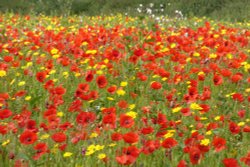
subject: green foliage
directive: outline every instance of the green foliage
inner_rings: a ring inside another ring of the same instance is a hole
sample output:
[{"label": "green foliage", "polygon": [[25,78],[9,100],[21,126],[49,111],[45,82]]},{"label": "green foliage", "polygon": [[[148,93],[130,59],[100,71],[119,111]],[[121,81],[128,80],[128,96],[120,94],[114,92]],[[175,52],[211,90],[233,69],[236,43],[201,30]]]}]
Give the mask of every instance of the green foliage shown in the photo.
[{"label": "green foliage", "polygon": [[181,0],[178,1],[174,0],[14,0],[10,1],[4,0],[0,0],[0,12],[4,12],[9,11],[22,14],[27,14],[34,13],[38,14],[40,13],[52,15],[61,15],[78,14],[95,15],[117,13],[127,13],[131,15],[138,15],[136,8],[141,4],[146,7],[148,7],[149,3],[154,3],[154,7],[158,8],[160,4],[164,4],[164,10],[163,14],[171,16],[175,16],[175,10],[180,10],[184,16],[189,17],[196,16],[200,17],[205,16],[210,17],[214,19],[221,19],[229,21],[245,21],[250,15],[250,3],[248,3],[248,0],[241,0],[237,1],[233,0]]}]

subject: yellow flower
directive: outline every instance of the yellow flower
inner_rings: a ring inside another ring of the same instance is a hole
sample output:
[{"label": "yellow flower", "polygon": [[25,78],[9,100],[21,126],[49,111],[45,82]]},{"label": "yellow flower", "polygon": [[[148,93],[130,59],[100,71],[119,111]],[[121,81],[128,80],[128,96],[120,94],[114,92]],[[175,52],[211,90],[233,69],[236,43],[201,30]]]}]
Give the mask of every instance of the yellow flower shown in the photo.
[{"label": "yellow flower", "polygon": [[96,74],[100,75],[104,73],[103,72],[102,70],[98,70],[97,72],[96,70]]},{"label": "yellow flower", "polygon": [[106,154],[102,153],[98,155],[98,159],[101,159],[99,160],[106,158]]},{"label": "yellow flower", "polygon": [[58,112],[56,115],[59,117],[63,117],[64,115],[64,113],[62,112]]},{"label": "yellow flower", "polygon": [[200,107],[200,105],[196,103],[192,103],[190,106],[191,109],[196,110],[202,110],[204,108]]},{"label": "yellow flower", "polygon": [[63,155],[64,158],[69,157],[73,155],[73,153],[69,152],[65,152]]},{"label": "yellow flower", "polygon": [[60,51],[58,49],[54,48],[49,52],[53,55],[54,55],[58,53]]},{"label": "yellow flower", "polygon": [[27,101],[29,101],[31,98],[31,96],[26,96],[25,99]]},{"label": "yellow flower", "polygon": [[96,145],[95,147],[96,151],[98,151],[104,149],[105,146],[103,145]]},{"label": "yellow flower", "polygon": [[174,44],[173,42],[170,46],[170,48],[175,48],[176,46],[175,42]]},{"label": "yellow flower", "polygon": [[209,55],[209,59],[210,57],[212,59],[217,57],[218,56],[214,53],[212,53]]},{"label": "yellow flower", "polygon": [[97,50],[88,50],[87,49],[86,54],[96,54],[97,52]]},{"label": "yellow flower", "polygon": [[18,86],[24,86],[26,82],[24,81],[22,81],[18,83]]},{"label": "yellow flower", "polygon": [[6,76],[6,71],[2,70],[0,70],[0,77],[2,77]]},{"label": "yellow flower", "polygon": [[8,140],[4,141],[2,144],[2,146],[5,146],[9,144],[10,142],[9,138]]},{"label": "yellow flower", "polygon": [[98,136],[98,134],[94,132],[92,134],[91,132],[90,138],[94,138]]},{"label": "yellow flower", "polygon": [[126,92],[124,90],[120,89],[119,90],[118,89],[116,93],[120,96],[124,96]]},{"label": "yellow flower", "polygon": [[220,116],[217,116],[213,119],[217,121],[220,120]]},{"label": "yellow flower", "polygon": [[196,52],[194,52],[193,56],[195,57],[199,57],[200,55],[200,53]]},{"label": "yellow flower", "polygon": [[176,107],[172,109],[173,114],[174,113],[178,112],[183,108],[181,107]]},{"label": "yellow flower", "polygon": [[43,140],[44,140],[50,137],[50,135],[49,134],[45,134],[41,136],[40,139]]},{"label": "yellow flower", "polygon": [[134,120],[136,118],[137,114],[137,113],[133,111],[130,111],[125,114],[129,116],[131,116]]},{"label": "yellow flower", "polygon": [[204,138],[206,139],[202,139],[200,144],[205,146],[209,145],[210,141],[211,140]]},{"label": "yellow flower", "polygon": [[245,124],[245,122],[240,122],[239,121],[238,126],[244,126]]},{"label": "yellow flower", "polygon": [[116,146],[116,144],[114,143],[112,143],[107,146],[112,147]]},{"label": "yellow flower", "polygon": [[212,133],[212,131],[210,130],[205,133],[207,135],[211,135]]},{"label": "yellow flower", "polygon": [[107,97],[108,100],[113,101],[114,99],[115,98],[109,97]]},{"label": "yellow flower", "polygon": [[122,87],[126,87],[128,84],[128,82],[124,81],[120,83],[121,88]]},{"label": "yellow flower", "polygon": [[175,134],[173,132],[169,132],[165,134],[164,137],[165,138],[169,138],[173,136]]},{"label": "yellow flower", "polygon": [[132,110],[134,109],[136,105],[135,104],[131,104],[130,106],[129,104],[129,109]]}]

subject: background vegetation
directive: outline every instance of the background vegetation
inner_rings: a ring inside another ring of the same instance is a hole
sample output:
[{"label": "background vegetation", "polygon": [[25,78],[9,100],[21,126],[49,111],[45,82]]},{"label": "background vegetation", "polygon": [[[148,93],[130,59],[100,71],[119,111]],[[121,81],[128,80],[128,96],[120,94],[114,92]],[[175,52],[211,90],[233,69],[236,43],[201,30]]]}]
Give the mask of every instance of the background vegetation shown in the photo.
[{"label": "background vegetation", "polygon": [[171,16],[175,14],[175,10],[180,10],[184,16],[189,17],[196,16],[200,17],[205,16],[209,17],[213,19],[221,19],[229,21],[247,21],[248,18],[250,18],[250,5],[249,0],[177,0],[179,1],[173,0],[10,0],[0,0],[0,12],[12,12],[24,14],[32,13],[37,14],[41,13],[51,15],[61,15],[78,14],[93,15],[108,14],[120,12],[129,14],[130,15],[134,15],[138,14],[136,9],[141,4],[146,7],[149,6],[149,3],[154,3],[154,9],[160,8],[160,4],[164,5],[162,8],[165,10],[159,14],[162,14]]}]

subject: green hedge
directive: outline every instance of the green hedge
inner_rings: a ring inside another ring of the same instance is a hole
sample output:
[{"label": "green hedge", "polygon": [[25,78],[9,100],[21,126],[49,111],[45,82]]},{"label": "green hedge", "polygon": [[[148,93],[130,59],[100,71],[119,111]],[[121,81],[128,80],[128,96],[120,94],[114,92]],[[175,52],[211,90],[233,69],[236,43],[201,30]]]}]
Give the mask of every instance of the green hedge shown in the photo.
[{"label": "green hedge", "polygon": [[149,3],[154,3],[155,7],[159,7],[161,3],[164,4],[164,10],[163,14],[171,16],[175,14],[175,10],[180,10],[185,16],[189,17],[196,16],[200,17],[205,16],[210,17],[214,19],[221,19],[233,21],[247,21],[248,18],[250,18],[250,5],[249,0],[177,0],[112,0],[10,0],[12,1],[4,0],[0,0],[0,12],[13,12],[23,14],[28,14],[32,13],[37,14],[42,13],[50,15],[59,15],[80,14],[95,15],[115,13],[118,12],[127,13],[131,15],[137,15],[136,8],[141,4],[147,7]]}]

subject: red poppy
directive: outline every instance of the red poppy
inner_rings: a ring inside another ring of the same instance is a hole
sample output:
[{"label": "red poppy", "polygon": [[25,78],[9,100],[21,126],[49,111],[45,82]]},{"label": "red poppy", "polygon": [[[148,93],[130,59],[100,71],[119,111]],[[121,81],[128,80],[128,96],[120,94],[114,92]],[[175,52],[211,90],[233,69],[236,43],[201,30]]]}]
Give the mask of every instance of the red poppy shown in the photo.
[{"label": "red poppy", "polygon": [[239,110],[238,113],[237,113],[240,118],[244,118],[246,113],[246,110]]},{"label": "red poppy", "polygon": [[12,111],[8,109],[4,109],[0,110],[0,120],[2,120],[8,118],[12,115]]},{"label": "red poppy", "polygon": [[218,75],[214,75],[213,79],[214,85],[218,86],[219,84],[220,86],[223,82],[223,78],[222,77]]},{"label": "red poppy", "polygon": [[201,151],[196,147],[191,147],[189,151],[189,157],[192,164],[194,165],[199,163],[201,158]]},{"label": "red poppy", "polygon": [[85,126],[89,124],[90,123],[94,122],[96,118],[96,114],[92,112],[82,112],[77,115],[76,120],[77,123],[83,125],[81,126]]},{"label": "red poppy", "polygon": [[234,75],[233,75],[231,79],[233,83],[236,83],[242,80],[243,79],[243,75],[241,74],[236,74]]},{"label": "red poppy", "polygon": [[233,134],[238,134],[239,133],[241,129],[240,128],[236,123],[232,122],[230,122],[229,127],[230,132]]},{"label": "red poppy", "polygon": [[148,140],[142,143],[144,143],[142,150],[142,152],[146,155],[153,153],[155,150],[159,149],[161,145],[159,141],[157,140],[153,141],[155,140]]},{"label": "red poppy", "polygon": [[123,139],[123,135],[121,133],[117,132],[115,134],[114,132],[111,136],[112,141],[118,141]]},{"label": "red poppy", "polygon": [[161,89],[162,88],[162,84],[159,82],[154,81],[154,82],[151,83],[151,88],[155,90]]},{"label": "red poppy", "polygon": [[4,55],[3,60],[8,63],[9,62],[13,61],[15,59],[11,56],[5,56]]},{"label": "red poppy", "polygon": [[223,161],[224,166],[227,167],[240,167],[236,159],[232,158],[225,158]]},{"label": "red poppy", "polygon": [[232,96],[233,99],[239,102],[243,102],[244,100],[244,96],[240,93],[234,93]]},{"label": "red poppy", "polygon": [[103,75],[99,76],[98,76],[96,80],[97,84],[99,88],[105,88],[106,87],[108,83],[106,77]]},{"label": "red poppy", "polygon": [[125,109],[129,106],[128,105],[127,101],[123,100],[120,100],[118,103],[119,108],[124,109]]},{"label": "red poppy", "polygon": [[87,73],[85,78],[86,82],[91,82],[93,80],[94,76],[92,71],[91,71],[87,72]]},{"label": "red poppy", "polygon": [[218,137],[214,137],[213,142],[212,142],[216,152],[219,152],[225,149],[226,147],[226,140],[223,138]]},{"label": "red poppy", "polygon": [[103,124],[109,126],[109,128],[113,128],[111,129],[115,128],[116,124],[116,115],[113,113],[105,115],[104,116],[102,122]]},{"label": "red poppy", "polygon": [[181,112],[184,116],[190,116],[192,114],[190,110],[190,108],[183,108],[182,107]]},{"label": "red poppy", "polygon": [[116,86],[112,86],[107,89],[107,90],[110,94],[114,94],[117,88]]},{"label": "red poppy", "polygon": [[244,157],[243,157],[239,160],[244,163],[246,165],[250,167],[250,152],[248,152],[248,154]]},{"label": "red poppy", "polygon": [[3,125],[0,125],[0,134],[5,135],[7,132],[7,126]]},{"label": "red poppy", "polygon": [[64,142],[67,138],[67,137],[64,133],[60,132],[56,132],[58,133],[54,133],[51,137],[53,140],[54,141],[58,143],[60,143]]},{"label": "red poppy", "polygon": [[122,153],[122,155],[118,156],[116,156],[116,159],[118,163],[124,165],[128,165],[133,164],[136,160],[140,153],[140,150],[134,146],[130,146],[126,148],[123,148]]},{"label": "red poppy", "polygon": [[37,72],[36,74],[36,78],[38,81],[43,83],[45,81],[46,77],[46,75],[47,75],[45,71],[40,71],[42,72]]},{"label": "red poppy", "polygon": [[37,134],[28,130],[24,131],[20,136],[19,139],[22,144],[26,145],[33,144],[38,139]]},{"label": "red poppy", "polygon": [[174,139],[172,138],[169,138],[165,139],[162,143],[162,147],[167,148],[165,149],[170,149],[176,146],[177,144],[178,146],[178,142]]},{"label": "red poppy", "polygon": [[123,139],[126,143],[130,143],[130,144],[138,142],[139,139],[139,135],[135,132],[129,132],[123,135]]},{"label": "red poppy", "polygon": [[154,128],[150,126],[151,127],[146,127],[141,129],[141,133],[144,135],[150,134],[154,132]]},{"label": "red poppy", "polygon": [[188,167],[188,165],[186,161],[184,160],[180,160],[177,166],[178,167]]},{"label": "red poppy", "polygon": [[130,116],[123,114],[121,114],[120,117],[120,123],[121,127],[127,128],[131,128],[134,124],[134,119]]},{"label": "red poppy", "polygon": [[36,155],[34,156],[33,157],[34,160],[38,160],[43,154],[45,154],[48,150],[47,151],[48,147],[46,143],[40,142],[42,143],[39,143],[34,146],[34,150],[36,150]]},{"label": "red poppy", "polygon": [[14,167],[29,167],[29,162],[27,160],[21,159],[17,159],[16,161],[15,159]]}]

